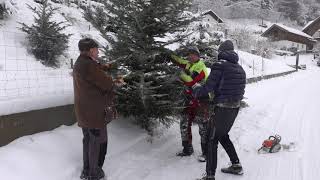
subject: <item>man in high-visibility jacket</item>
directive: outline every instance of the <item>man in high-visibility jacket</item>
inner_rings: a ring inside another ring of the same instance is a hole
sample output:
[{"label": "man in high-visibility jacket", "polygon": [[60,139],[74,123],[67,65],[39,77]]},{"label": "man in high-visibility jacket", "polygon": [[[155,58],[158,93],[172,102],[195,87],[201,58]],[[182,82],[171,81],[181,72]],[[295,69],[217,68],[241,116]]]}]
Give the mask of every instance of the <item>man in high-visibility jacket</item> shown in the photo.
[{"label": "man in high-visibility jacket", "polygon": [[[207,118],[204,117],[209,115],[205,112],[207,108],[207,104],[200,102],[196,98],[192,97],[192,86],[205,83],[209,73],[205,64],[200,58],[200,53],[197,47],[189,47],[188,50],[188,61],[182,58],[172,54],[171,58],[175,64],[184,69],[180,75],[180,81],[181,79],[186,87],[187,87],[184,93],[187,97],[185,104],[186,104],[180,124],[181,137],[182,141],[183,150],[176,155],[181,156],[190,156],[194,152],[192,144],[192,134],[191,129],[192,123],[197,117],[197,122],[199,126],[199,133],[201,137],[201,144],[202,154],[199,158],[199,161],[205,162],[207,151],[207,140],[206,136],[207,122]],[[199,109],[202,112],[199,115]]]}]

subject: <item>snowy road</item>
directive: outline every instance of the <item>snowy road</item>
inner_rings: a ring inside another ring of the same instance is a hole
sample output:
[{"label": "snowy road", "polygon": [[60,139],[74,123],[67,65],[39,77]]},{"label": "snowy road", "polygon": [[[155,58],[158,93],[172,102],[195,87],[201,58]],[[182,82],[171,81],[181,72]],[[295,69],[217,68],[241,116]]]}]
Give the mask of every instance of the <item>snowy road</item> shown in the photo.
[{"label": "snowy road", "polygon": [[[244,110],[240,115],[237,124],[237,128],[245,129],[249,128],[248,132],[240,132],[234,133],[235,136],[240,135],[238,146],[244,146],[249,143],[248,152],[241,152],[242,161],[246,170],[246,174],[242,179],[251,180],[257,179],[262,180],[268,180],[275,179],[280,180],[284,179],[297,180],[309,180],[318,179],[320,175],[319,169],[320,167],[320,155],[318,151],[320,144],[318,139],[320,136],[319,126],[320,124],[319,119],[320,98],[319,94],[320,82],[320,68],[316,66],[314,62],[310,62],[308,56],[301,60],[307,65],[308,70],[299,72],[289,76],[266,81],[248,86],[247,91],[248,103],[250,104],[250,108]],[[297,150],[294,152],[281,152],[277,154],[258,155],[254,153],[252,149],[259,145],[263,139],[275,133],[281,134],[284,144],[292,141],[297,143]],[[229,178],[217,178],[220,179],[236,179],[231,177]]]},{"label": "snowy road", "polygon": [[[234,141],[244,168],[244,176],[239,176],[226,175],[217,170],[216,180],[317,180],[320,176],[320,152],[319,130],[320,124],[319,118],[320,104],[320,68],[316,66],[314,62],[310,62],[306,56],[304,60],[307,65],[307,70],[298,72],[288,76],[269,80],[247,86],[246,95],[249,107],[241,111],[231,133],[231,137]],[[152,144],[147,142],[148,138],[143,131],[129,124],[124,120],[113,122],[109,128],[109,146],[107,159],[104,168],[108,175],[108,180],[191,180],[201,176],[204,171],[205,163],[198,163],[195,157],[183,158],[176,157],[175,153],[180,150],[180,138],[178,124],[167,130],[164,136],[155,139]],[[0,169],[1,179],[20,180],[77,180],[81,169],[81,142],[82,134],[77,126],[71,127],[61,127],[54,131],[41,133],[31,136],[21,138],[6,146],[0,148]],[[273,134],[280,134],[284,143],[293,141],[297,143],[297,149],[293,152],[281,152],[274,154],[257,155],[257,150],[264,139]],[[229,162],[225,153],[219,146],[219,153],[218,170]],[[199,136],[197,132],[198,128],[194,125],[193,129],[195,150],[198,154],[200,150]]]}]

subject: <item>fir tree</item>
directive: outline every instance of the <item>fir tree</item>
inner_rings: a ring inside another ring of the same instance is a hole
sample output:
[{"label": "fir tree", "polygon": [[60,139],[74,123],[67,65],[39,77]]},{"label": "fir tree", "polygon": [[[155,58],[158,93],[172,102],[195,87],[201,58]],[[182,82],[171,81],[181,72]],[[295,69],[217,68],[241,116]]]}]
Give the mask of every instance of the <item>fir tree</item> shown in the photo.
[{"label": "fir tree", "polygon": [[274,6],[274,4],[273,0],[261,0],[261,9],[272,10]]},{"label": "fir tree", "polygon": [[97,6],[93,15],[94,17],[94,22],[93,22],[96,28],[100,30],[101,33],[104,33],[105,29],[105,27],[107,24],[107,15],[103,7],[99,6]]},{"label": "fir tree", "polygon": [[0,20],[5,18],[4,17],[4,16],[6,12],[6,10],[3,4],[0,4]]},{"label": "fir tree", "polygon": [[16,12],[17,10],[17,9],[14,2],[7,0],[0,0],[0,20],[5,19],[5,17],[6,17]]},{"label": "fir tree", "polygon": [[93,10],[92,11],[91,7],[85,7],[84,10],[83,17],[88,21],[92,23],[93,23],[94,19]]},{"label": "fir tree", "polygon": [[164,47],[171,43],[180,41],[183,39],[175,39],[169,42],[161,40],[169,33],[175,33],[180,31],[192,21],[180,16],[184,10],[190,6],[190,0],[120,0],[110,0],[110,3],[105,4],[107,11],[109,11],[108,18],[110,24],[115,31],[116,41],[110,40],[112,47],[109,53],[109,58],[118,62],[127,72],[125,79],[127,85],[118,91],[118,109],[124,116],[133,116],[138,124],[152,134],[154,128],[161,124],[168,126],[173,122],[170,117],[176,114],[177,103],[179,98],[178,95],[180,91],[179,86],[175,80],[175,74],[177,70],[175,66],[170,66],[168,60],[160,53],[166,51]]},{"label": "fir tree", "polygon": [[282,12],[284,17],[289,19],[293,21],[297,21],[301,15],[302,13],[302,5],[299,0],[283,0],[279,2],[278,7],[279,12]]},{"label": "fir tree", "polygon": [[43,3],[39,5],[39,8],[34,8],[29,5],[28,6],[35,14],[34,19],[35,23],[33,25],[29,26],[24,23],[19,23],[22,25],[21,30],[27,33],[27,38],[32,52],[35,57],[42,62],[45,66],[55,67],[59,66],[57,58],[60,55],[68,48],[68,40],[71,35],[70,34],[66,35],[61,32],[68,26],[62,26],[63,22],[58,23],[51,20],[50,19],[57,8],[53,8],[48,5],[47,0],[43,0]]},{"label": "fir tree", "polygon": [[308,22],[313,20],[319,17],[320,15],[320,1],[318,5],[318,3],[316,3],[312,6],[310,6],[307,13],[306,14],[306,21],[308,21]]},{"label": "fir tree", "polygon": [[99,6],[95,7],[88,6],[84,8],[84,12],[83,14],[84,18],[88,21],[104,35],[106,26],[107,26],[107,15],[105,11],[103,6]]},{"label": "fir tree", "polygon": [[199,20],[192,23],[191,24],[184,33],[188,33],[192,32],[185,44],[186,47],[191,46],[197,46],[200,52],[202,58],[207,66],[209,67],[213,64],[217,54],[218,44],[219,46],[221,42],[224,37],[224,33],[223,32],[214,30],[213,26],[219,26],[219,24],[213,25],[207,22],[203,19]]}]

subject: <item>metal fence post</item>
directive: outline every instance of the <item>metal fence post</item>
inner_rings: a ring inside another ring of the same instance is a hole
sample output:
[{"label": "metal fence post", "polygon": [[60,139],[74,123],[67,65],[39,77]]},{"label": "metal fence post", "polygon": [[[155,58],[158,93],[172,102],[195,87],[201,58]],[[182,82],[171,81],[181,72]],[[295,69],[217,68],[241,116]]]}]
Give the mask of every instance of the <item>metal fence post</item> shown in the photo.
[{"label": "metal fence post", "polygon": [[252,65],[253,74],[254,76],[254,70],[255,66],[254,59],[253,60],[253,67]]},{"label": "metal fence post", "polygon": [[296,69],[298,72],[299,60],[299,52],[297,52],[296,59]]},{"label": "metal fence post", "polygon": [[70,63],[71,67],[70,65],[71,69],[73,69],[73,59],[71,57],[71,65]]},{"label": "metal fence post", "polygon": [[262,56],[262,67],[261,72],[263,73],[261,73],[263,78],[264,74],[264,58]]}]

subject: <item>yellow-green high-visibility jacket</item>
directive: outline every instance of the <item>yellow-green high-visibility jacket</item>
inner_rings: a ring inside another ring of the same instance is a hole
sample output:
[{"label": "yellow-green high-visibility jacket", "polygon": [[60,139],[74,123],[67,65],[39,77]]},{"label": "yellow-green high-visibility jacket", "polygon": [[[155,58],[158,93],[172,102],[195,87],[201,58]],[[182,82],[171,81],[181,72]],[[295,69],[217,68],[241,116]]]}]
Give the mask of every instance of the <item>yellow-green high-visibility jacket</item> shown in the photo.
[{"label": "yellow-green high-visibility jacket", "polygon": [[195,83],[199,82],[200,83],[204,83],[207,79],[209,75],[208,72],[207,68],[203,61],[200,58],[197,62],[193,63],[190,63],[189,61],[175,55],[173,55],[171,56],[174,61],[179,67],[184,68],[185,71],[184,72],[180,74],[180,78],[187,86],[192,87]]}]

